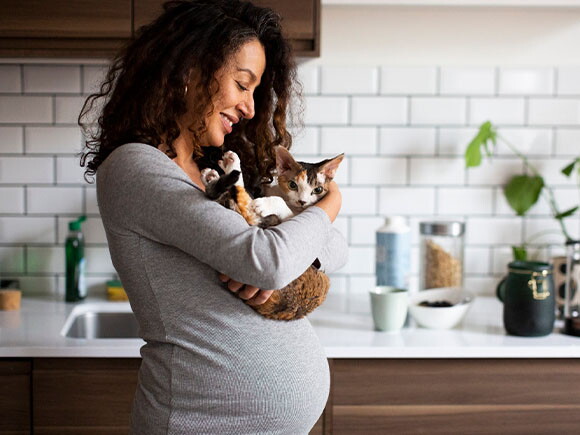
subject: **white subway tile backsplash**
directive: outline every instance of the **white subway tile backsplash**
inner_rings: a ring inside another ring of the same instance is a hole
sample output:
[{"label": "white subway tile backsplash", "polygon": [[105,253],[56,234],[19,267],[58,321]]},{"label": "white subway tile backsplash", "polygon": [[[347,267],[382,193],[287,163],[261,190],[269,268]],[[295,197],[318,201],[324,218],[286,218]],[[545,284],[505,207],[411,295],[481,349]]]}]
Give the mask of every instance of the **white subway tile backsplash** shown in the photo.
[{"label": "white subway tile backsplash", "polygon": [[[465,260],[467,288],[479,294],[492,294],[512,257],[510,246],[532,238],[535,232],[548,230],[556,233],[533,240],[529,251],[541,260],[562,251],[562,236],[544,198],[521,219],[506,204],[502,187],[514,175],[523,173],[522,161],[500,140],[491,161],[486,157],[480,168],[464,169],[464,152],[481,122],[489,120],[499,127],[498,133],[528,156],[553,188],[560,211],[573,207],[580,201],[576,184],[558,172],[580,153],[580,67],[543,68],[459,67],[396,67],[372,65],[313,65],[303,61],[298,70],[304,97],[304,127],[290,119],[294,156],[311,163],[344,152],[346,156],[336,176],[343,195],[343,208],[334,225],[351,244],[349,264],[332,275],[333,290],[342,294],[342,311],[369,313],[368,290],[375,285],[374,264],[375,233],[386,215],[403,215],[411,222],[413,265],[409,288],[418,288],[418,222],[457,219],[467,222]],[[24,292],[64,293],[64,243],[69,221],[84,213],[89,216],[83,227],[87,245],[87,257],[92,294],[104,294],[104,282],[114,275],[96,199],[96,185],[85,183],[77,154],[84,142],[76,118],[87,95],[97,90],[109,65],[44,64],[0,64],[0,273],[20,278]],[[571,234],[580,238],[580,214],[566,220]],[[292,101],[292,110],[299,113],[299,101]]]},{"label": "white subway tile backsplash", "polygon": [[93,93],[99,91],[101,84],[104,80],[108,69],[108,65],[84,65],[82,68],[82,93],[87,94]]},{"label": "white subway tile backsplash", "polygon": [[109,252],[108,247],[85,247],[86,265],[87,263],[86,270],[88,274],[93,273],[103,273],[112,274],[117,273],[112,263]]},{"label": "white subway tile backsplash", "polygon": [[23,124],[30,123],[51,123],[53,119],[52,106],[52,97],[48,96],[0,96],[0,123],[19,123]]},{"label": "white subway tile backsplash", "polygon": [[0,157],[0,183],[52,183],[54,179],[53,168],[53,159],[50,157]]},{"label": "white subway tile backsplash", "polygon": [[75,156],[76,157],[56,157],[56,179],[58,184],[67,184],[71,183],[78,184],[86,184],[84,177],[84,172],[86,168],[80,167],[80,158]]},{"label": "white subway tile backsplash", "polygon": [[375,188],[359,187],[341,187],[342,199],[341,215],[356,215],[375,214],[377,210],[377,197]]},{"label": "white subway tile backsplash", "polygon": [[361,184],[370,185],[368,184],[379,185],[401,185],[406,184],[407,176],[407,158],[364,157],[351,159],[351,183],[354,185]]},{"label": "white subway tile backsplash", "polygon": [[464,188],[450,187],[448,188],[440,188],[437,195],[438,203],[438,214],[445,215],[480,215],[484,214],[491,215],[493,211],[493,188]]},{"label": "white subway tile backsplash", "polygon": [[[547,128],[500,128],[498,134],[519,151],[523,153],[527,156],[539,155],[544,156],[550,156],[552,153],[552,130]],[[514,151],[505,144],[503,140],[499,140],[495,152],[496,155],[515,155]]]},{"label": "white subway tile backsplash", "polygon": [[27,247],[27,272],[32,273],[65,273],[65,246],[56,246],[52,247]]},{"label": "white subway tile backsplash", "polygon": [[440,155],[464,155],[466,149],[469,144],[474,138],[478,132],[478,128],[440,128],[439,131],[438,150]]},{"label": "white subway tile backsplash", "polygon": [[388,187],[379,189],[379,213],[383,215],[402,215],[425,214],[435,214],[435,188],[403,187]]},{"label": "white subway tile backsplash", "polygon": [[2,243],[11,244],[34,243],[56,243],[55,221],[54,217],[37,217],[19,216],[17,217],[0,217],[0,239]]},{"label": "white subway tile backsplash", "polygon": [[378,68],[374,67],[351,67],[330,66],[326,67],[321,67],[321,75],[322,81],[321,94],[348,94],[352,95],[369,94],[378,94]]},{"label": "white subway tile backsplash", "polygon": [[490,121],[496,125],[523,125],[525,122],[525,102],[523,98],[474,98],[470,100],[470,110],[469,123],[478,125],[486,121]]},{"label": "white subway tile backsplash", "polygon": [[81,93],[80,66],[62,65],[56,65],[52,66],[46,65],[23,65],[24,89],[24,93]]},{"label": "white subway tile backsplash", "polygon": [[21,84],[21,70],[19,65],[0,65],[0,93],[20,93],[22,89]]},{"label": "white subway tile backsplash", "polygon": [[407,124],[408,102],[407,98],[401,97],[352,97],[352,124],[362,125]]},{"label": "white subway tile backsplash", "polygon": [[440,78],[441,82],[440,93],[443,95],[493,95],[496,89],[495,76],[495,68],[469,68],[443,67],[440,71]]},{"label": "white subway tile backsplash", "polygon": [[[525,240],[529,242],[538,244],[539,243],[545,244],[547,243],[564,245],[566,239],[559,224],[555,219],[551,218],[525,217],[524,221],[525,235]],[[578,232],[575,227],[571,225],[567,225],[566,227],[572,239],[577,239],[579,236]]]},{"label": "white subway tile backsplash", "polygon": [[23,131],[22,127],[0,127],[0,153],[23,153]]},{"label": "white subway tile backsplash", "polygon": [[24,213],[24,187],[0,187],[0,213]]},{"label": "white subway tile backsplash", "polygon": [[472,167],[467,170],[467,175],[468,185],[484,185],[488,186],[495,185],[504,185],[515,175],[519,175],[524,173],[523,164],[519,158],[512,157],[510,158],[491,158],[483,157],[481,165],[478,167]]},{"label": "white subway tile backsplash", "polygon": [[351,230],[350,243],[355,244],[375,245],[375,234],[377,229],[383,225],[385,220],[384,217],[378,216],[372,216],[368,217],[351,217]]},{"label": "white subway tile backsplash", "polygon": [[410,159],[410,173],[411,185],[460,185],[465,183],[465,164],[463,159],[459,158],[426,158],[420,157]]},{"label": "white subway tile backsplash", "polygon": [[61,124],[72,124],[77,125],[78,117],[86,98],[78,96],[57,96],[55,99],[55,122]]},{"label": "white subway tile backsplash", "polygon": [[528,121],[530,125],[552,126],[565,126],[580,125],[580,99],[529,98],[529,110]]},{"label": "white subway tile backsplash", "polygon": [[466,244],[489,245],[503,245],[507,244],[511,245],[520,243],[522,231],[522,221],[518,218],[470,218],[466,225]]},{"label": "white subway tile backsplash", "polygon": [[47,214],[69,214],[73,213],[82,214],[82,201],[83,191],[82,187],[62,187],[52,186],[50,187],[28,187],[27,192],[27,200],[28,212],[32,214],[38,213]]},{"label": "white subway tile backsplash", "polygon": [[80,152],[83,147],[83,143],[80,128],[76,127],[51,126],[49,127],[25,127],[25,148],[27,154],[33,154],[38,153],[45,154],[60,153],[75,154]]},{"label": "white subway tile backsplash", "polygon": [[372,127],[323,127],[321,130],[321,154],[327,154],[340,153],[344,152],[347,156],[356,155],[374,155],[377,151],[377,138],[378,132],[376,128]]},{"label": "white subway tile backsplash", "polygon": [[577,156],[580,151],[580,129],[557,129],[555,132],[555,153],[560,156],[561,155],[566,155]]},{"label": "white subway tile backsplash", "polygon": [[13,273],[19,274],[25,272],[24,255],[24,248],[15,246],[9,247],[0,247],[0,273],[4,274]]},{"label": "white subway tile backsplash", "polygon": [[453,97],[413,97],[411,100],[411,125],[461,125],[466,123],[466,99]]},{"label": "white subway tile backsplash", "polygon": [[390,127],[380,128],[380,154],[389,155],[435,155],[436,133],[436,128]]},{"label": "white subway tile backsplash", "polygon": [[297,154],[314,155],[319,154],[320,132],[320,128],[316,127],[306,127],[298,131],[292,132],[292,152]]},{"label": "white subway tile backsplash", "polygon": [[432,95],[437,92],[437,84],[438,76],[436,67],[383,67],[381,71],[381,94],[392,94],[419,95],[423,94]]},{"label": "white subway tile backsplash", "polygon": [[554,68],[500,68],[499,75],[499,93],[502,95],[518,95],[522,94],[531,95],[550,95],[554,93]]},{"label": "white subway tile backsplash", "polygon": [[314,96],[304,97],[305,103],[304,121],[306,125],[318,125],[347,124],[349,113],[348,97]]}]

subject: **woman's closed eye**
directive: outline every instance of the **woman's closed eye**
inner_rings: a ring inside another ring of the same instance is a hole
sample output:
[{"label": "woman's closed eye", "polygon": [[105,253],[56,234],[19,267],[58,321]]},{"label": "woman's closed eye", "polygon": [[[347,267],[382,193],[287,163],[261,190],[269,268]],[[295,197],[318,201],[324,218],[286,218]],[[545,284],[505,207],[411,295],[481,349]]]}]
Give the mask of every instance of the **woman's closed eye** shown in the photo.
[{"label": "woman's closed eye", "polygon": [[241,82],[236,81],[237,85],[238,85],[239,89],[245,92],[249,91],[249,88],[246,87],[240,83]]}]

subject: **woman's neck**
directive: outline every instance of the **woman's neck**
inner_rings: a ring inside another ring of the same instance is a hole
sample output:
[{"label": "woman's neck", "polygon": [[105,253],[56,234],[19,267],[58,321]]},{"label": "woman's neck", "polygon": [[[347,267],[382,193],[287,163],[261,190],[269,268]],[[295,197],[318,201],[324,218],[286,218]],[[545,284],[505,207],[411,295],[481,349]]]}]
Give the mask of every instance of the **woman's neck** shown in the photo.
[{"label": "woman's neck", "polygon": [[[174,141],[173,146],[176,156],[172,159],[189,177],[199,188],[205,191],[205,187],[202,182],[199,169],[196,163],[192,157],[193,153],[191,142],[186,139],[182,134]],[[162,144],[158,148],[165,153],[169,148],[166,144]]]}]

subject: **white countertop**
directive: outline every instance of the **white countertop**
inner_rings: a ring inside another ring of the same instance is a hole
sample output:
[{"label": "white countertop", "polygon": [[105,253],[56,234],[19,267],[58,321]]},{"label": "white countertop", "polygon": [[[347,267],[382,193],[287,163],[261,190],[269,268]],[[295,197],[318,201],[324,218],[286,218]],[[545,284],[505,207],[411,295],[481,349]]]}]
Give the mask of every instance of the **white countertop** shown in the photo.
[{"label": "white countertop", "polygon": [[[397,333],[377,332],[373,330],[370,314],[347,314],[333,310],[336,301],[329,301],[313,313],[309,318],[326,351],[328,358],[580,358],[580,338],[567,336],[558,332],[558,321],[554,333],[544,337],[516,337],[507,335],[503,327],[501,303],[492,297],[478,297],[462,324],[454,329],[441,331],[425,329],[412,325]],[[61,332],[68,316],[74,308],[81,311],[97,306],[102,310],[130,311],[129,303],[123,302],[109,302],[93,299],[74,304],[66,304],[62,301],[46,297],[24,297],[20,311],[0,311],[0,357],[140,357],[139,349],[145,343],[139,339],[77,339],[64,337]]]}]

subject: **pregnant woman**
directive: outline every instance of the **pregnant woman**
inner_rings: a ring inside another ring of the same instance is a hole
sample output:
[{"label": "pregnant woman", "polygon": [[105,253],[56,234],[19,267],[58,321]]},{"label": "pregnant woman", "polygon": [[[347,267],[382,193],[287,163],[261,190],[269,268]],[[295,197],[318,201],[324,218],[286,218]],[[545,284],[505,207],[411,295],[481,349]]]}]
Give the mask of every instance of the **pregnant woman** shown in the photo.
[{"label": "pregnant woman", "polygon": [[331,225],[341,207],[341,193],[333,182],[327,195],[315,205],[275,227],[264,229],[248,225],[242,216],[206,198],[198,166],[202,145],[235,151],[240,157],[247,187],[272,180],[277,144],[289,148],[292,141],[286,127],[286,117],[296,70],[288,43],[281,33],[279,16],[270,10],[237,0],[168,1],[160,18],[140,29],[136,38],[113,61],[100,91],[88,98],[79,119],[89,138],[81,162],[89,179],[96,175],[98,202],[113,262],[123,283],[140,326],[142,363],[132,413],[133,434],[307,434],[322,413],[329,392],[329,373],[325,354],[308,320],[280,321],[265,319],[244,302],[259,305],[269,298],[270,290],[282,288],[305,271],[316,260],[326,272],[344,265],[347,249],[344,239]]}]

